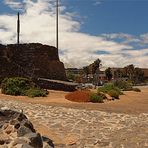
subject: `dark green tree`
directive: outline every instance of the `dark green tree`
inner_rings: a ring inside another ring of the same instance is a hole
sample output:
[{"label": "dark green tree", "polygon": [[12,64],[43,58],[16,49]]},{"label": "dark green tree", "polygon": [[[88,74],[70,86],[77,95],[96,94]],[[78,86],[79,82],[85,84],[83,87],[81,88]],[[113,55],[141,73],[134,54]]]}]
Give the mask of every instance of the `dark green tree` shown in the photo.
[{"label": "dark green tree", "polygon": [[126,73],[126,74],[130,80],[133,80],[134,78],[135,72],[135,68],[133,64],[132,64],[130,65],[129,65],[125,67],[124,68],[124,69]]},{"label": "dark green tree", "polygon": [[97,70],[99,71],[101,65],[101,61],[102,60],[98,59],[97,60],[96,59],[92,65],[92,74],[96,74]]},{"label": "dark green tree", "polygon": [[111,80],[113,75],[112,74],[111,68],[110,67],[105,70],[105,74],[109,82]]},{"label": "dark green tree", "polygon": [[139,83],[144,81],[144,72],[139,68],[135,68],[135,79],[134,77],[135,83]]}]

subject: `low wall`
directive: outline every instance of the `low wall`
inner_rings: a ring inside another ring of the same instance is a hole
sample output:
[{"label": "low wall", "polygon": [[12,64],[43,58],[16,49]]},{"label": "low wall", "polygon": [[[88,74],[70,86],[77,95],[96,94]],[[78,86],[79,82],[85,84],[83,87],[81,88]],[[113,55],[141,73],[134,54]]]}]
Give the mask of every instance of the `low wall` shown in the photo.
[{"label": "low wall", "polygon": [[36,80],[36,82],[35,83],[42,88],[47,89],[59,90],[66,91],[75,91],[76,89],[77,84],[75,83],[68,82],[64,81],[55,80],[41,79],[43,78]]}]

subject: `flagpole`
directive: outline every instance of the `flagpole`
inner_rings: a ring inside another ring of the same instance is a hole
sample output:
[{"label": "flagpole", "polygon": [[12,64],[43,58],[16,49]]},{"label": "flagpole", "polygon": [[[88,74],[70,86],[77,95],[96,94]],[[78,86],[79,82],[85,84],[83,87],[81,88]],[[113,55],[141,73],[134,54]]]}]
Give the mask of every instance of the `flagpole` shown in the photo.
[{"label": "flagpole", "polygon": [[17,42],[18,46],[20,42],[19,40],[20,40],[19,34],[20,36],[20,18],[19,13],[18,11],[18,15],[17,26]]},{"label": "flagpole", "polygon": [[59,48],[59,0],[56,0],[56,46],[58,50]]}]

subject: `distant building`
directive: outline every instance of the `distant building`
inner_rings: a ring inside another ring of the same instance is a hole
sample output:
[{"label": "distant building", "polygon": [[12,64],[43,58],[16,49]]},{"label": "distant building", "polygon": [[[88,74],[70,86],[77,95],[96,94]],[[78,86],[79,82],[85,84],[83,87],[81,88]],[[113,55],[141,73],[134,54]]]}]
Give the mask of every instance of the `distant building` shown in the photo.
[{"label": "distant building", "polygon": [[147,80],[148,78],[148,68],[141,68],[144,73],[144,76]]},{"label": "distant building", "polygon": [[112,79],[118,79],[122,77],[122,74],[123,68],[111,68],[112,75]]},{"label": "distant building", "polygon": [[74,68],[67,68],[65,69],[66,73],[71,72],[71,73],[76,75],[81,73],[83,70],[82,69]]}]

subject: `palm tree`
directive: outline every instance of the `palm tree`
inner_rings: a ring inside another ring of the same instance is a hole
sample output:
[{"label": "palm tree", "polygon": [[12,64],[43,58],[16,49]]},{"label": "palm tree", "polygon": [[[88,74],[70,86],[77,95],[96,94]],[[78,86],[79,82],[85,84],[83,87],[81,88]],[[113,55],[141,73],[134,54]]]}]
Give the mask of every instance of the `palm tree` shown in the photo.
[{"label": "palm tree", "polygon": [[99,59],[97,59],[97,61],[96,59],[92,65],[92,71],[93,79],[95,86],[98,84],[98,77],[101,64],[101,60]]}]

